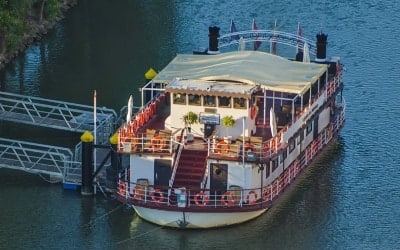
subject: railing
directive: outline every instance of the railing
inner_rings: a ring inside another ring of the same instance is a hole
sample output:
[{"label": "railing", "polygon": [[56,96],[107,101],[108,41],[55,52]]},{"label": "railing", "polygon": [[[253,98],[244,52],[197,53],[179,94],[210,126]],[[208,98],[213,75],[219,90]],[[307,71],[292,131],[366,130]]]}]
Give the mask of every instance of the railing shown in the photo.
[{"label": "railing", "polygon": [[[176,173],[179,163],[180,156],[182,151],[184,147],[185,146],[181,143],[178,143],[178,151],[174,159],[175,159],[175,163],[174,164],[172,173],[171,178],[169,184],[169,188],[173,188],[172,187],[174,183]],[[181,133],[181,137],[182,139],[183,131],[185,130],[182,130]]]},{"label": "railing", "polygon": [[150,101],[146,104],[135,114],[131,117],[130,121],[124,124],[119,128],[119,132],[122,133],[128,133],[132,135],[134,135],[138,133],[139,129],[143,127],[153,116],[156,112],[160,104],[165,97],[165,93],[163,93],[159,95],[154,99]]},{"label": "railing", "polygon": [[12,168],[29,172],[48,174],[54,177],[57,177],[64,182],[75,178],[72,173],[68,172],[68,169],[80,167],[80,162],[73,161],[73,155],[70,149],[66,148],[40,144],[20,141],[6,139],[4,138],[0,138],[0,158],[1,160],[0,167]]},{"label": "railing", "polygon": [[309,165],[318,154],[332,139],[334,134],[338,132],[344,123],[344,102],[343,108],[332,123],[311,143],[307,146],[302,154],[286,168],[284,172],[270,184],[266,185],[261,188],[249,189],[232,188],[224,191],[214,191],[207,189],[202,190],[180,189],[181,193],[174,194],[174,189],[166,187],[165,189],[148,185],[143,185],[127,182],[120,180],[118,194],[126,202],[132,204],[141,204],[149,206],[159,206],[186,208],[208,208],[219,209],[234,208],[238,209],[249,208],[257,208],[269,206],[271,201],[277,198],[282,191],[293,181],[305,167]]},{"label": "railing", "polygon": [[[0,119],[21,123],[30,124],[75,132],[94,131],[93,106],[77,104],[42,98],[26,96],[3,92],[0,92]],[[114,123],[117,116],[114,110],[101,107],[96,108],[98,135],[106,135],[106,140],[114,131]],[[102,138],[105,136],[99,136]]]},{"label": "railing", "polygon": [[166,137],[161,137],[147,136],[144,134],[138,137],[133,136],[129,135],[120,134],[119,136],[118,151],[125,153],[167,153],[171,154],[173,151],[173,145],[178,142],[175,142],[172,136]]},{"label": "railing", "polygon": [[303,46],[306,42],[309,47],[309,54],[315,54],[316,50],[315,41],[301,37],[296,34],[279,31],[273,30],[245,30],[247,31],[242,31],[221,35],[219,38],[219,48],[223,48],[232,45],[239,44],[240,40],[238,39],[233,39],[236,37],[243,37],[244,42],[265,41],[270,42],[274,42],[278,44],[284,44],[292,47],[296,47],[300,44]]}]

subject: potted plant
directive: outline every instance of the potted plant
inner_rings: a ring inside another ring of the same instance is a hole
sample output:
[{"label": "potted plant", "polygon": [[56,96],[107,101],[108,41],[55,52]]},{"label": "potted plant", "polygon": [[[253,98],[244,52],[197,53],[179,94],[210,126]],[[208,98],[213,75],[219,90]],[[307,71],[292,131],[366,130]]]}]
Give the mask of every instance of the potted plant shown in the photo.
[{"label": "potted plant", "polygon": [[183,115],[182,119],[185,125],[185,129],[186,133],[187,141],[193,141],[193,136],[191,133],[191,125],[198,123],[198,115],[195,113],[191,111],[189,111],[189,112]]},{"label": "potted plant", "polygon": [[224,126],[225,127],[227,132],[225,138],[224,136],[224,140],[228,143],[230,143],[232,139],[232,137],[229,133],[229,129],[235,125],[235,120],[232,115],[226,115],[228,116],[224,116],[221,121],[222,126]]}]

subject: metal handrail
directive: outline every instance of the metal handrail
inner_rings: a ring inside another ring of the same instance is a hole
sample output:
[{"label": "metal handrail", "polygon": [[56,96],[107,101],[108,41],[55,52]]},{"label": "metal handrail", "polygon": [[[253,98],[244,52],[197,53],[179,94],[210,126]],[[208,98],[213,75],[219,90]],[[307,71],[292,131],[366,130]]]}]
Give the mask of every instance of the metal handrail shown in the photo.
[{"label": "metal handrail", "polygon": [[67,169],[75,165],[79,165],[79,163],[73,161],[73,154],[71,150],[67,148],[28,142],[7,139],[5,138],[0,138],[0,162],[1,167],[11,168],[37,173],[50,174],[51,176],[60,178],[60,180],[65,181],[68,175]]},{"label": "metal handrail", "polygon": [[262,41],[275,42],[278,44],[282,44],[286,45],[297,48],[298,44],[304,45],[306,42],[309,46],[309,53],[315,55],[316,51],[315,41],[299,36],[296,34],[279,31],[273,30],[267,30],[261,29],[259,30],[248,30],[229,33],[220,36],[218,40],[219,40],[219,48],[223,48],[229,46],[239,44],[239,39],[235,39],[235,37],[242,37],[247,44],[247,42]]},{"label": "metal handrail", "polygon": [[[71,131],[75,132],[94,131],[93,112],[93,106],[72,103],[36,97],[27,96],[4,92],[0,92],[0,119],[5,120],[22,123]],[[97,126],[106,129],[102,132],[110,135],[113,131],[115,122],[117,115],[114,110],[103,107],[96,107],[97,121]]]},{"label": "metal handrail", "polygon": [[[173,169],[169,184],[169,188],[172,188],[174,181],[176,173],[178,167],[181,154],[184,148],[184,144],[183,144],[180,142],[176,142],[178,145],[178,151],[175,157],[174,156],[175,162],[173,168]],[[185,130],[182,130],[180,138],[181,138],[181,142],[183,138],[183,131]]]}]

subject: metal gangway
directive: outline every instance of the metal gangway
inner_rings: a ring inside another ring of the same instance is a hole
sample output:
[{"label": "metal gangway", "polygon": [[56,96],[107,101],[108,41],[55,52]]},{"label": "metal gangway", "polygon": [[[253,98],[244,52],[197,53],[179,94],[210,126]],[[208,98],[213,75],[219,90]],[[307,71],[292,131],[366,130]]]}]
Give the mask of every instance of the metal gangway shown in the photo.
[{"label": "metal gangway", "polygon": [[[0,120],[3,120],[31,125],[46,127],[74,132],[80,132],[89,131],[94,132],[94,110],[93,106],[60,101],[36,97],[27,96],[4,92],[0,92]],[[97,137],[97,142],[100,143],[107,141],[111,134],[114,132],[117,115],[114,110],[103,107],[96,107]]]},{"label": "metal gangway", "polygon": [[49,175],[52,181],[57,182],[79,184],[81,181],[81,162],[74,161],[73,152],[67,148],[21,141],[2,138],[0,138],[0,169],[1,167],[25,171],[31,173]]},{"label": "metal gangway", "polygon": [[[109,138],[115,132],[115,128],[117,124],[117,115],[114,110],[103,107],[96,107],[96,129],[94,126],[94,110],[93,106],[77,104],[55,100],[21,95],[4,92],[0,92],[0,121],[7,121],[74,132],[80,132],[89,131],[96,134],[96,144],[109,145]],[[65,184],[74,184],[79,185],[81,182],[81,151],[82,143],[80,142],[76,145],[74,150],[67,148],[22,141],[0,138],[0,167],[15,169],[32,173],[49,175],[52,179],[63,182]],[[106,153],[101,149],[96,150],[96,158],[101,162],[104,160]]]}]

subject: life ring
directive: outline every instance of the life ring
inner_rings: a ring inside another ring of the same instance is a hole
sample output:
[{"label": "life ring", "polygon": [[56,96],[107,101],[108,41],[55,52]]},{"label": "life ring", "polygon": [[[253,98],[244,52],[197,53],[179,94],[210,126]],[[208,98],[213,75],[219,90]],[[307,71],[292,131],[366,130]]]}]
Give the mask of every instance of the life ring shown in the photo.
[{"label": "life ring", "polygon": [[236,202],[234,195],[230,192],[228,191],[224,193],[221,198],[221,202],[222,202],[224,206],[229,206],[229,207],[233,206]]},{"label": "life ring", "polygon": [[269,201],[270,199],[270,186],[266,187],[265,187],[263,191],[263,200],[265,201]]},{"label": "life ring", "polygon": [[215,153],[217,153],[228,154],[230,149],[230,145],[228,144],[224,141],[219,141],[216,146],[215,149]]},{"label": "life ring", "polygon": [[247,196],[246,201],[249,205],[252,205],[256,203],[257,199],[257,193],[253,190],[249,192]]},{"label": "life ring", "polygon": [[120,195],[125,196],[126,194],[126,189],[125,182],[124,182],[120,180],[119,182],[118,189]]},{"label": "life ring", "polygon": [[209,197],[207,196],[205,192],[201,191],[202,192],[197,193],[194,198],[195,204],[199,206],[205,206],[207,205],[209,201]]},{"label": "life ring", "polygon": [[256,105],[253,105],[250,110],[250,117],[252,120],[255,119],[255,118],[257,114],[257,109]]},{"label": "life ring", "polygon": [[161,151],[165,146],[165,142],[161,136],[159,135],[154,136],[151,140],[151,146],[154,152],[155,151]]},{"label": "life ring", "polygon": [[144,197],[145,191],[143,187],[144,186],[138,185],[136,185],[136,186],[133,193],[133,198],[137,200],[142,200]]},{"label": "life ring", "polygon": [[158,203],[163,202],[164,198],[163,194],[160,189],[154,189],[151,193],[151,198],[153,201]]}]

